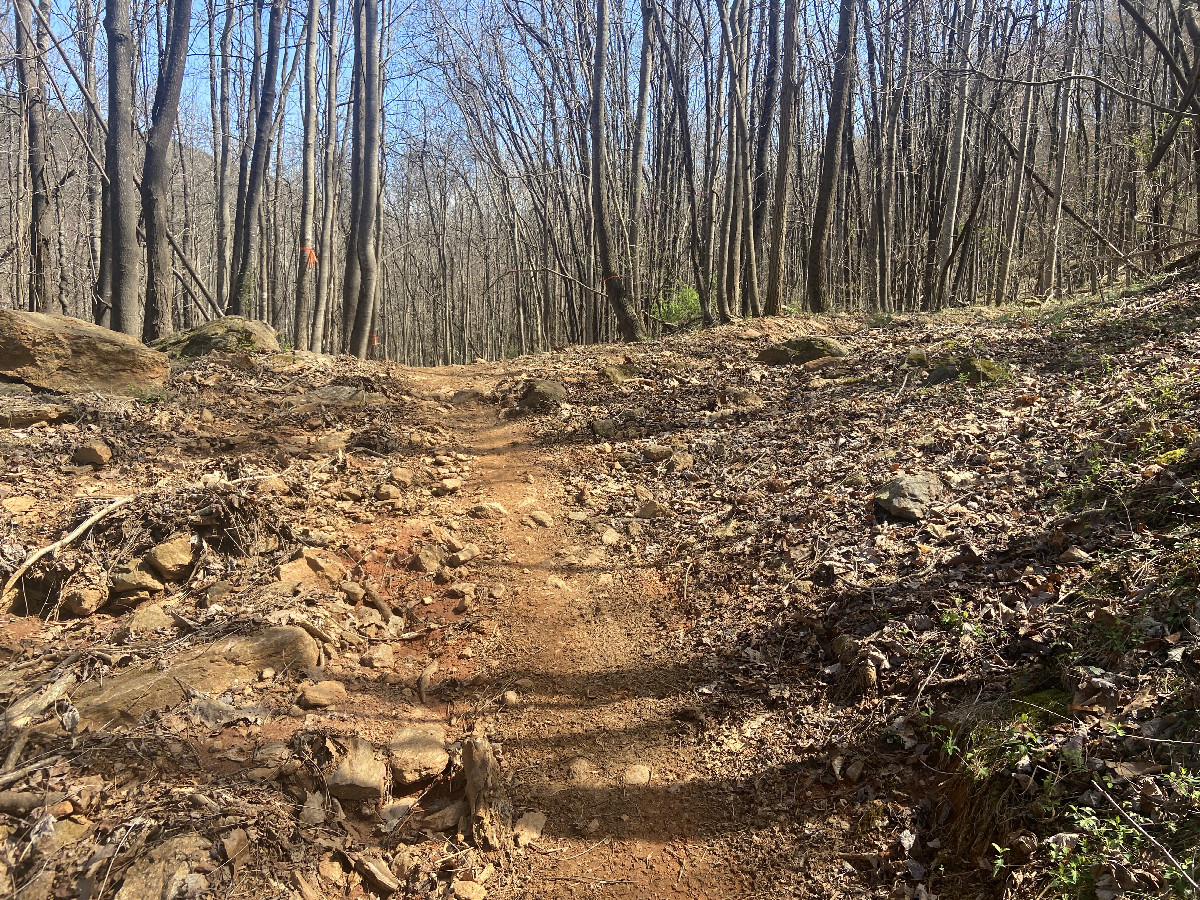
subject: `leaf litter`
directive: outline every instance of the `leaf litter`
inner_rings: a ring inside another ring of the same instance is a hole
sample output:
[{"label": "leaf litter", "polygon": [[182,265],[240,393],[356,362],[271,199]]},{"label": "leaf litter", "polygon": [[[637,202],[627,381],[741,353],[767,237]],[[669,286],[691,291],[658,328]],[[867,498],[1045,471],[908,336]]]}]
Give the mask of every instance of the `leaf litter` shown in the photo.
[{"label": "leaf litter", "polygon": [[[5,757],[0,775],[1,886],[49,897],[69,883],[92,897],[156,885],[185,897],[219,889],[231,896],[557,896],[585,881],[620,896],[636,875],[538,875],[539,843],[567,839],[536,807],[475,809],[462,749],[512,777],[502,709],[526,716],[519,691],[487,680],[502,637],[493,617],[517,602],[492,586],[493,517],[568,536],[546,588],[569,595],[573,578],[614,566],[657,571],[669,594],[648,610],[660,652],[687,670],[681,694],[663,703],[695,777],[727,806],[733,826],[699,837],[753,896],[1021,896],[1045,884],[1085,884],[1099,896],[1156,895],[1195,878],[1197,665],[1200,661],[1197,296],[1192,288],[998,314],[975,311],[920,317],[763,320],[631,347],[580,348],[449,371],[443,379],[307,354],[212,355],[177,368],[165,396],[126,401],[76,396],[40,420],[0,433],[0,573],[5,579],[116,496],[134,497],[21,577],[4,620]],[[446,415],[471,404],[531,430],[561,490],[555,509],[488,507],[469,494],[476,463]],[[780,365],[759,361],[766,347],[804,336],[836,337],[848,354]],[[398,727],[435,727],[424,769],[388,750]],[[653,790],[666,761],[647,759],[623,791]],[[76,448],[101,440],[112,459],[82,465]],[[172,543],[183,564],[172,574],[152,562]]]}]

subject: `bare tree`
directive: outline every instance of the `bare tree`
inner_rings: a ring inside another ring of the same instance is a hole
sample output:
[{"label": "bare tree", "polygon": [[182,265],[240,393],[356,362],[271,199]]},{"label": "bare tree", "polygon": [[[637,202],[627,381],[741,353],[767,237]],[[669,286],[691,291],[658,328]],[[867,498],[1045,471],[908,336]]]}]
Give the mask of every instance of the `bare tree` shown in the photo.
[{"label": "bare tree", "polygon": [[170,146],[177,119],[188,46],[192,0],[168,0],[165,51],[161,58],[146,147],[141,187],[143,214],[145,223],[147,268],[146,301],[142,332],[143,341],[149,342],[171,332],[174,327],[174,310],[175,283],[172,251],[168,235],[169,179]]},{"label": "bare tree", "polygon": [[47,154],[46,91],[42,76],[42,62],[46,57],[49,45],[45,30],[39,27],[35,35],[33,20],[32,0],[15,0],[13,5],[17,55],[17,69],[25,121],[30,209],[28,239],[28,309],[38,311],[53,311],[55,304],[51,266],[51,251],[53,239],[47,168]]},{"label": "bare tree", "polygon": [[857,9],[856,0],[840,0],[839,24],[826,134],[813,218],[812,235],[808,253],[806,295],[809,308],[815,312],[825,312],[828,306],[825,277],[826,251],[829,229],[834,209],[835,193],[840,175],[844,146],[844,130],[851,96],[850,85],[854,65],[853,50]]},{"label": "bare tree", "polygon": [[107,231],[105,245],[110,257],[109,275],[112,329],[134,335],[139,334],[140,254],[137,237],[139,213],[134,167],[132,78],[133,40],[130,28],[129,0],[106,0],[105,29],[108,45],[108,129],[105,164],[109,188],[105,220]]},{"label": "bare tree", "polygon": [[591,203],[595,241],[600,263],[603,289],[617,320],[622,337],[628,341],[642,341],[645,336],[644,327],[629,298],[623,277],[617,270],[606,195],[606,149],[604,115],[604,89],[609,27],[609,0],[596,0],[596,27],[592,68],[590,111],[589,115]]}]

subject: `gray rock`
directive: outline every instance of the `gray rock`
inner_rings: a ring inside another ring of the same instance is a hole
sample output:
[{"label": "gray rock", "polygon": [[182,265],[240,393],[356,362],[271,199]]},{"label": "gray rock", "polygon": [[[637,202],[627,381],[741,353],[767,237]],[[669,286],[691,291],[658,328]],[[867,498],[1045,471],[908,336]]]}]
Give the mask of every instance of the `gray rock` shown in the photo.
[{"label": "gray rock", "polygon": [[514,825],[514,838],[518,847],[524,848],[540,838],[547,821],[546,814],[536,811],[529,811],[522,815]]},{"label": "gray rock", "polygon": [[646,519],[669,518],[672,514],[669,508],[665,505],[653,499],[645,501],[635,512],[635,517],[639,519]]},{"label": "gray rock", "polygon": [[486,501],[476,505],[470,510],[470,514],[476,518],[488,520],[500,519],[506,517],[508,513],[507,509],[500,503],[492,501]]},{"label": "gray rock", "polygon": [[410,785],[440,774],[449,762],[449,756],[445,747],[445,728],[438,723],[402,727],[397,731],[389,745],[389,754],[393,778],[398,785]]},{"label": "gray rock", "polygon": [[673,472],[680,472],[690,470],[694,464],[694,458],[692,454],[686,451],[677,451],[672,454],[667,466],[668,471]]},{"label": "gray rock", "polygon": [[143,900],[168,896],[168,887],[173,888],[170,897],[199,896],[190,892],[184,893],[179,890],[186,879],[199,888],[199,883],[191,880],[196,876],[189,874],[191,869],[211,865],[210,842],[200,835],[190,832],[172,838],[148,851],[137,854],[132,865],[125,874],[122,886],[115,896],[115,900]]},{"label": "gray rock", "polygon": [[450,556],[447,560],[447,565],[452,568],[459,568],[479,556],[481,551],[477,545],[473,544],[468,544],[460,550]]},{"label": "gray rock", "polygon": [[413,557],[410,567],[420,572],[431,574],[437,572],[441,565],[441,558],[437,551],[431,548],[424,548]]},{"label": "gray rock", "polygon": [[[68,407],[55,404],[6,404],[6,408],[0,411],[0,427],[13,428],[24,428],[37,423],[58,423],[68,420],[71,416],[71,411]],[[10,385],[6,383],[0,383],[0,387],[23,387],[27,394],[30,390],[26,385]],[[0,393],[0,397],[7,397],[8,393]]]},{"label": "gray rock", "polygon": [[528,382],[519,401],[519,406],[525,409],[536,410],[564,400],[567,394],[565,385],[556,381],[542,380],[538,379]]},{"label": "gray rock", "polygon": [[652,772],[650,768],[644,765],[638,764],[628,766],[622,775],[622,782],[627,786],[645,786],[649,784],[652,778]]},{"label": "gray rock", "polygon": [[113,593],[120,594],[131,593],[141,591],[156,592],[165,589],[163,584],[141,561],[121,566],[113,570],[111,587]]},{"label": "gray rock", "polygon": [[596,436],[607,439],[613,437],[617,432],[619,428],[619,424],[616,420],[609,418],[596,419],[591,421],[590,428]]},{"label": "gray rock", "polygon": [[402,495],[400,488],[393,484],[386,483],[378,485],[374,493],[374,499],[383,501],[399,499]]},{"label": "gray rock", "polygon": [[945,494],[945,486],[937,476],[926,474],[902,476],[886,483],[877,490],[875,496],[875,503],[886,512],[896,517],[910,521],[918,521],[925,516],[929,504],[942,498]]},{"label": "gray rock", "polygon": [[391,668],[395,662],[394,651],[390,644],[378,644],[370,648],[360,659],[361,665],[371,668]]},{"label": "gray rock", "polygon": [[387,768],[384,761],[376,757],[374,744],[360,737],[354,737],[350,741],[347,753],[337,768],[326,780],[330,795],[347,800],[378,800],[383,797]]},{"label": "gray rock", "polygon": [[618,385],[637,377],[638,373],[632,366],[621,364],[612,364],[601,368],[600,372],[601,376],[605,378],[614,385]]}]

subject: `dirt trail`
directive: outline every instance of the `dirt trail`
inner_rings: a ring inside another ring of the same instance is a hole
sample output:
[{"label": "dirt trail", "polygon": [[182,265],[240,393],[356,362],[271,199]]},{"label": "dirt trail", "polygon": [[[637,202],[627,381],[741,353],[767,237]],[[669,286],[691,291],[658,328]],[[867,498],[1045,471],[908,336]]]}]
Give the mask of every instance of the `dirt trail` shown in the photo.
[{"label": "dirt trail", "polygon": [[[596,520],[582,518],[585,508],[569,501],[559,476],[565,461],[538,448],[521,424],[500,419],[493,404],[454,407],[445,425],[452,427],[475,468],[457,501],[462,513],[478,502],[497,501],[510,513],[492,526],[490,559],[479,568],[485,581],[505,583],[507,592],[480,612],[497,623],[485,650],[497,676],[488,683],[498,699],[508,690],[519,693],[519,705],[489,704],[517,812],[539,811],[548,816],[543,838],[514,867],[531,897],[577,896],[726,898],[744,894],[721,849],[721,836],[732,829],[729,798],[700,777],[688,728],[677,715],[703,680],[703,670],[669,647],[677,597],[631,554],[625,533],[615,546],[603,547]],[[481,377],[477,367],[434,372],[414,370],[409,377],[424,389],[491,389],[495,378]],[[547,527],[529,524],[529,513],[548,512],[554,523]]]}]

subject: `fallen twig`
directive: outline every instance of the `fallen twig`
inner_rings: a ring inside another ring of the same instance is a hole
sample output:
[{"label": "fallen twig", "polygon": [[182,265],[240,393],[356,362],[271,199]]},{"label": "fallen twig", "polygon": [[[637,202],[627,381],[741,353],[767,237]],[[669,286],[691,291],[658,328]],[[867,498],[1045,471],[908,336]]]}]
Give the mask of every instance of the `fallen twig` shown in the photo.
[{"label": "fallen twig", "polygon": [[87,518],[75,529],[63,538],[30,554],[9,579],[0,593],[0,602],[6,601],[19,579],[39,560],[46,555],[54,553],[73,542],[99,521],[119,508],[133,501],[135,496],[118,497],[107,506]]},{"label": "fallen twig", "polygon": [[1094,781],[1093,786],[1100,792],[1127,822],[1163,854],[1195,891],[1200,892],[1200,885],[1190,876],[1185,868],[1171,853],[1168,849],[1142,827],[1136,820],[1129,816],[1116,800]]}]

